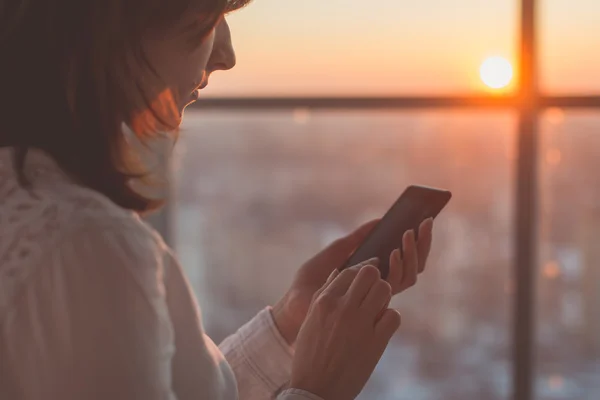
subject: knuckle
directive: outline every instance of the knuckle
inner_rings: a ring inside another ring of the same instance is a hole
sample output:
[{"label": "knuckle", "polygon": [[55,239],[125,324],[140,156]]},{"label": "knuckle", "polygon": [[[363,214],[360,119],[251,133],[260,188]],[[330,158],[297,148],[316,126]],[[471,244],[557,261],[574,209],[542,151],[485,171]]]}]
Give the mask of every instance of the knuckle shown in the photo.
[{"label": "knuckle", "polygon": [[408,287],[412,287],[416,285],[417,281],[417,277],[416,274],[414,275],[410,275],[412,276],[407,277],[407,285]]},{"label": "knuckle", "polygon": [[316,303],[318,299],[322,296],[323,292],[323,290],[321,289],[319,290],[313,294],[312,298],[311,303]]},{"label": "knuckle", "polygon": [[323,311],[329,312],[336,308],[336,303],[337,301],[335,297],[327,293],[324,293],[316,299],[315,303],[315,307]]},{"label": "knuckle", "polygon": [[392,333],[396,331],[397,331],[401,324],[401,318],[398,312],[390,312],[389,315],[389,319],[388,324],[389,328]]},{"label": "knuckle", "polygon": [[383,280],[379,280],[375,285],[375,288],[377,292],[387,296],[392,294],[392,288],[391,286],[388,282]]},{"label": "knuckle", "polygon": [[380,273],[378,269],[374,266],[370,265],[363,266],[360,272],[359,279],[366,281],[372,282],[380,278]]},{"label": "knuckle", "polygon": [[348,268],[341,272],[339,276],[342,279],[346,279],[346,277],[353,277],[357,275],[359,270],[357,268],[353,267],[349,268]]},{"label": "knuckle", "polygon": [[383,330],[386,336],[390,336],[394,334],[398,330],[401,325],[401,316],[397,311],[393,310],[388,310],[382,318]]},{"label": "knuckle", "polygon": [[342,318],[348,317],[349,318],[354,318],[356,315],[356,308],[350,301],[346,301],[342,303],[341,309],[340,311]]}]

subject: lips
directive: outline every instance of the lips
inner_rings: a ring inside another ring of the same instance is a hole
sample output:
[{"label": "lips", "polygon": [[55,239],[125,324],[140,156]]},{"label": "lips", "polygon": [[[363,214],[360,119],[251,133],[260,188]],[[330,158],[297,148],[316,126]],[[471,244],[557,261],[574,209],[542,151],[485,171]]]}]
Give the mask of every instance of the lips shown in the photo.
[{"label": "lips", "polygon": [[192,93],[194,93],[207,87],[208,83],[208,79],[204,79],[199,83],[195,83],[194,86]]}]

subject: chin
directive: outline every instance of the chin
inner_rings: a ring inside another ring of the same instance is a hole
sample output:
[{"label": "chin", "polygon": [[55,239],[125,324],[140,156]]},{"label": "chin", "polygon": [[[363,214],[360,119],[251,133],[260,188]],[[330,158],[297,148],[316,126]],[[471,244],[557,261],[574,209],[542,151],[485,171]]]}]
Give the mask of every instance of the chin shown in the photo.
[{"label": "chin", "polygon": [[183,107],[180,111],[180,123],[179,125],[181,125],[181,123],[182,123],[185,116],[185,110],[187,106]]},{"label": "chin", "polygon": [[180,108],[180,114],[182,115],[187,108],[195,103],[195,101],[191,101],[185,104],[181,107]]},{"label": "chin", "polygon": [[185,116],[185,112],[188,106],[192,105],[195,102],[190,102],[182,107],[179,112],[180,114],[180,124]]}]

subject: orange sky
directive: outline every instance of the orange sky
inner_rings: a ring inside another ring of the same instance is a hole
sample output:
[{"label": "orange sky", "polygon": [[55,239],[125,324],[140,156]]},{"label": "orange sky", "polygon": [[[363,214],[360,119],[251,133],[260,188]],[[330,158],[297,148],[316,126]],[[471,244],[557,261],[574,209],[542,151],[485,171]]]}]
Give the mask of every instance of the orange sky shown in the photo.
[{"label": "orange sky", "polygon": [[[229,17],[239,63],[233,71],[215,74],[205,95],[318,95],[323,94],[346,95],[394,95],[471,93],[486,91],[478,76],[479,65],[487,56],[500,55],[513,61],[515,57],[518,23],[518,6],[516,0],[296,0],[256,0],[249,7]],[[600,0],[576,0],[577,8],[572,0],[544,0],[540,11],[541,61],[547,66],[541,71],[544,90],[559,92],[600,90]]]}]

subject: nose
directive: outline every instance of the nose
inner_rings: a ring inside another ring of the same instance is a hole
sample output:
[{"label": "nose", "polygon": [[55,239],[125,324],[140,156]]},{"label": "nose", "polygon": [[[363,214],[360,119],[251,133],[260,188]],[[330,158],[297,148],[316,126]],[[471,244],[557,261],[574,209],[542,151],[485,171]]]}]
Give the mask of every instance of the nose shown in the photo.
[{"label": "nose", "polygon": [[215,38],[213,46],[213,50],[208,65],[210,71],[221,70],[230,70],[236,65],[236,57],[231,38],[231,34],[229,26],[226,20],[223,18],[215,28]]}]

